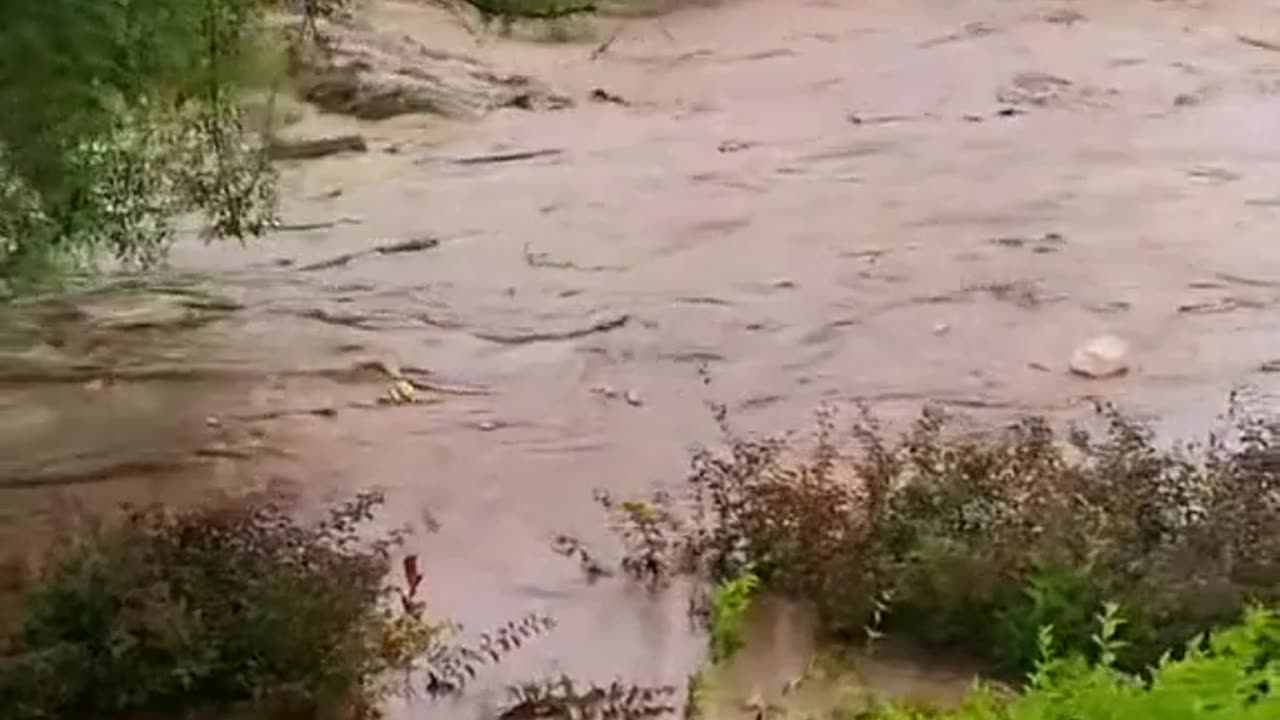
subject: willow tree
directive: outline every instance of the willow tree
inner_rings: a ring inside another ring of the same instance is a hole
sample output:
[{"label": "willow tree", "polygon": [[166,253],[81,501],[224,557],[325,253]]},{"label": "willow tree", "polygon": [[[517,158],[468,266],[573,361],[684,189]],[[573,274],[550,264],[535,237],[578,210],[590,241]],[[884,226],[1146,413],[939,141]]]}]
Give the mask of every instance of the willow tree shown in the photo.
[{"label": "willow tree", "polygon": [[0,230],[0,296],[60,270],[85,268],[106,254],[142,266],[160,259],[173,234],[175,219],[188,215],[202,218],[210,235],[244,237],[266,229],[274,211],[274,176],[262,152],[243,131],[239,102],[264,33],[265,0],[15,0],[0,2]]}]

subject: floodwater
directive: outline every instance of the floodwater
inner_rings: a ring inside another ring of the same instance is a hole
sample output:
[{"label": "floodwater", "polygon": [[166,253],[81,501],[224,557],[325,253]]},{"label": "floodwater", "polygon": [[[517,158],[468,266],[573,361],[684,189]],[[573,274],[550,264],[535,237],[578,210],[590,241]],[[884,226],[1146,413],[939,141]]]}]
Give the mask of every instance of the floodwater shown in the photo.
[{"label": "floodwater", "polygon": [[[624,22],[604,53],[589,45],[472,40],[448,15],[416,4],[384,2],[372,12],[380,26],[541,78],[578,100],[576,107],[552,112],[503,111],[469,126],[420,115],[372,124],[325,116],[306,120],[317,130],[357,129],[371,141],[369,153],[298,162],[285,168],[284,220],[328,226],[278,233],[249,245],[184,243],[173,253],[173,271],[204,277],[198,291],[175,279],[157,320],[133,321],[128,292],[74,298],[7,313],[19,340],[0,350],[59,372],[0,372],[0,480],[6,537],[21,538],[30,524],[61,516],[68,500],[96,504],[121,497],[191,498],[208,488],[270,483],[316,501],[375,485],[389,492],[389,523],[440,524],[437,534],[419,537],[433,608],[478,630],[530,610],[553,613],[561,626],[489,678],[565,672],[591,680],[680,681],[699,655],[678,596],[651,598],[618,582],[589,585],[547,546],[558,531],[605,540],[592,489],[635,492],[680,481],[691,445],[716,438],[706,401],[726,402],[739,426],[771,430],[802,429],[819,403],[865,401],[888,419],[906,418],[928,400],[988,422],[1026,411],[1073,418],[1096,396],[1198,431],[1241,383],[1270,403],[1280,356],[1280,1],[741,0]],[[1076,345],[1107,332],[1131,342],[1130,373],[1107,381],[1073,377],[1065,367]],[[377,404],[388,383],[375,364],[394,365],[443,390],[419,405]],[[479,153],[534,153],[531,159],[496,163],[456,163]],[[366,253],[341,264],[326,259],[428,238],[413,251]],[[625,103],[590,100],[597,87]]]}]

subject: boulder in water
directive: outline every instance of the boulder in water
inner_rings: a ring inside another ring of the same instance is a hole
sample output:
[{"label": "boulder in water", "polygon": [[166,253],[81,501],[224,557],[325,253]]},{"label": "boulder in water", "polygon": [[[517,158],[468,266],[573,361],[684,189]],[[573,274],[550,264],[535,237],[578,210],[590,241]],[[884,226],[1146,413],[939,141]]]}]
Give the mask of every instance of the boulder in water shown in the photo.
[{"label": "boulder in water", "polygon": [[504,73],[467,56],[430,49],[408,36],[394,37],[370,29],[323,22],[315,37],[299,37],[293,42],[292,70],[302,97],[326,111],[346,114],[365,119],[377,120],[410,113],[431,113],[458,119],[479,119],[496,108],[557,109],[571,104],[570,100],[528,76]]}]

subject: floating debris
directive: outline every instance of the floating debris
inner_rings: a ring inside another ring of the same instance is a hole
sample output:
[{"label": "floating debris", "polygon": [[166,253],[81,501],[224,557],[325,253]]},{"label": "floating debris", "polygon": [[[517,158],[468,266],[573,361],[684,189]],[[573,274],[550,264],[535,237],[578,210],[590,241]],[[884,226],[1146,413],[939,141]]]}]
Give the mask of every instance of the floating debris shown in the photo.
[{"label": "floating debris", "polygon": [[1094,379],[1115,377],[1129,372],[1129,361],[1130,347],[1127,341],[1115,335],[1103,335],[1090,340],[1077,348],[1070,359],[1069,368],[1075,374]]}]

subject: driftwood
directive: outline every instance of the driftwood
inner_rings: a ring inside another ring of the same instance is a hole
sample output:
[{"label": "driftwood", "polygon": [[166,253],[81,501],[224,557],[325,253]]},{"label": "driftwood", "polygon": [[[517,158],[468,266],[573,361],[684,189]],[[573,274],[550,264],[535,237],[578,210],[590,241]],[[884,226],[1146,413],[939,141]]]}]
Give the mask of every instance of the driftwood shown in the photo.
[{"label": "driftwood", "polygon": [[468,156],[451,159],[451,163],[459,165],[471,165],[494,164],[517,162],[546,157],[551,157],[563,154],[563,150],[554,148],[518,151]]},{"label": "driftwood", "polygon": [[329,259],[302,266],[298,270],[307,271],[314,271],[344,266],[359,258],[374,255],[387,255],[428,250],[437,247],[440,242],[438,238],[428,237],[396,242],[380,245],[366,250],[338,255]]},{"label": "driftwood", "polygon": [[342,224],[360,224],[362,221],[356,218],[344,217],[335,220],[323,221],[289,223],[281,222],[276,223],[271,226],[273,230],[278,231],[294,231],[293,232],[332,228]]},{"label": "driftwood", "polygon": [[577,339],[595,334],[609,332],[623,327],[629,323],[632,318],[627,314],[602,316],[582,326],[551,330],[509,333],[473,330],[469,333],[478,339],[505,345],[516,345]]},{"label": "driftwood", "polygon": [[1264,278],[1247,277],[1224,272],[1219,272],[1215,274],[1219,279],[1232,284],[1241,285],[1250,287],[1271,288],[1280,288],[1280,280],[1276,280]]},{"label": "driftwood", "polygon": [[1266,39],[1250,35],[1242,34],[1237,34],[1237,40],[1247,45],[1261,49],[1276,52],[1280,52],[1280,41]]},{"label": "driftwood", "polygon": [[309,139],[304,138],[298,139],[275,138],[268,144],[266,152],[271,159],[280,160],[314,159],[344,152],[367,152],[367,144],[364,137],[358,134],[347,134],[337,136]]},{"label": "driftwood", "polygon": [[554,259],[546,252],[533,252],[529,243],[525,243],[523,250],[524,260],[529,267],[579,271],[584,272],[618,272],[626,270],[625,266],[615,265],[581,265],[574,262]]}]

